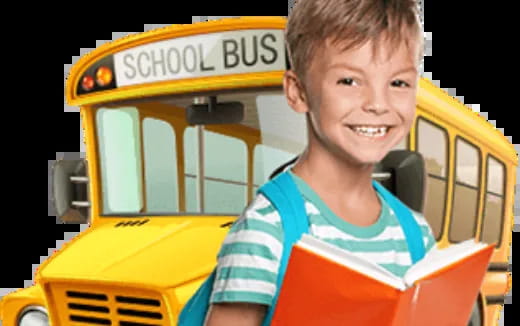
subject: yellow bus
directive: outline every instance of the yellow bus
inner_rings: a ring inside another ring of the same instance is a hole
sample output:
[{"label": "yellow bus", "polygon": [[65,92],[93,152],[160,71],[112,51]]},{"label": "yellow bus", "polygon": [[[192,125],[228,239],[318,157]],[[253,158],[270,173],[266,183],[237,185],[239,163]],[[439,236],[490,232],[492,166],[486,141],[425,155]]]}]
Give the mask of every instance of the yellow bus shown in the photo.
[{"label": "yellow bus", "polygon": [[[5,326],[90,324],[101,325],[174,325],[182,307],[215,266],[217,252],[232,223],[252,199],[256,191],[278,168],[296,157],[306,146],[305,117],[289,109],[283,93],[282,76],[288,66],[283,33],[286,22],[285,17],[245,17],[169,27],[126,37],[99,47],[74,65],[67,80],[66,97],[69,104],[80,107],[87,151],[85,161],[58,161],[54,171],[56,209],[64,221],[89,223],[89,227],[43,263],[37,271],[34,286],[6,295],[0,303],[0,316]],[[515,150],[505,137],[480,116],[424,78],[419,84],[416,120],[408,137],[393,150],[420,153],[425,171],[423,189],[412,189],[417,195],[407,203],[424,213],[431,224],[440,248],[471,238],[497,245],[469,322],[471,326],[496,326],[504,296],[511,287],[508,266],[513,220],[513,201],[517,158]],[[387,178],[389,174],[379,173],[377,178]]]}]

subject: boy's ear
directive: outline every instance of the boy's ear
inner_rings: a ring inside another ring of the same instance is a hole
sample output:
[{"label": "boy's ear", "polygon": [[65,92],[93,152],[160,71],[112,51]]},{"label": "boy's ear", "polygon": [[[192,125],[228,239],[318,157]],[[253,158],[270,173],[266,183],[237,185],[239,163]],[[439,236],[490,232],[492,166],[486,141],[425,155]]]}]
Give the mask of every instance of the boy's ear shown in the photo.
[{"label": "boy's ear", "polygon": [[308,103],[304,89],[296,74],[291,70],[287,70],[284,75],[283,82],[284,91],[289,105],[293,110],[297,112],[302,113],[308,112]]}]

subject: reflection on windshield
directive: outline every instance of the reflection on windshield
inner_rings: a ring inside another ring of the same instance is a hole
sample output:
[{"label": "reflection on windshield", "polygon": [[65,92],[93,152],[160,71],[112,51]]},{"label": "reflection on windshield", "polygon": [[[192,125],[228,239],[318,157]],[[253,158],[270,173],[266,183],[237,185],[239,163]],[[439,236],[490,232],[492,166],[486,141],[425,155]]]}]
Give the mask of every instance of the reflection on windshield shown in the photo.
[{"label": "reflection on windshield", "polygon": [[244,120],[239,124],[192,126],[185,121],[185,108],[194,102],[194,98],[170,98],[157,103],[153,101],[136,103],[134,107],[109,107],[99,108],[96,114],[103,191],[102,216],[217,215],[239,215],[254,196],[257,189],[265,182],[273,171],[302,152],[306,143],[305,115],[294,112],[288,105],[281,90],[276,92],[270,91],[240,92],[218,95],[218,102],[241,102],[244,106]]}]

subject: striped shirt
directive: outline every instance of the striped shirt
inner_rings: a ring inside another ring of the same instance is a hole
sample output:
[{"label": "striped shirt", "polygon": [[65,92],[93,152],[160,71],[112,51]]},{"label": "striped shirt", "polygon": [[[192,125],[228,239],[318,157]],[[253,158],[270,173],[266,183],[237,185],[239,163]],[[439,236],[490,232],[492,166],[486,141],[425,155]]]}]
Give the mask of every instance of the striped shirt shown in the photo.
[{"label": "striped shirt", "polygon": [[[244,302],[270,305],[276,292],[278,271],[283,249],[283,232],[280,217],[273,205],[262,194],[258,194],[231,228],[219,252],[216,278],[210,300],[211,303],[224,302]],[[378,193],[382,206],[381,213],[376,223],[367,227],[356,226],[345,221],[333,213],[306,182],[288,170],[304,199],[306,213],[310,223],[309,233],[313,236],[360,256],[381,266],[401,278],[412,264],[411,257],[403,231],[393,211]],[[431,229],[426,220],[420,213],[412,210],[412,214],[420,225],[427,253],[436,244]]]}]

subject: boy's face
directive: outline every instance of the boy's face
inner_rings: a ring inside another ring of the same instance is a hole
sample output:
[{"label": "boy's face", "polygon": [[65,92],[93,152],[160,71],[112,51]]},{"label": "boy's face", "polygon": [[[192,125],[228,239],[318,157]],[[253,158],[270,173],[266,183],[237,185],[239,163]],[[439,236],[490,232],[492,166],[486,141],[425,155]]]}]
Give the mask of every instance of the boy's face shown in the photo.
[{"label": "boy's face", "polygon": [[410,51],[404,43],[388,58],[390,45],[384,42],[379,43],[378,56],[372,60],[372,42],[370,41],[362,46],[342,53],[341,46],[326,42],[315,55],[305,77],[305,94],[299,93],[301,100],[292,101],[290,97],[291,88],[287,89],[290,105],[298,112],[309,112],[310,123],[313,130],[308,133],[318,141],[311,142],[331,153],[335,153],[357,165],[374,164],[381,160],[387,153],[407,135],[415,116],[417,81],[418,83],[417,60],[417,52]]}]

